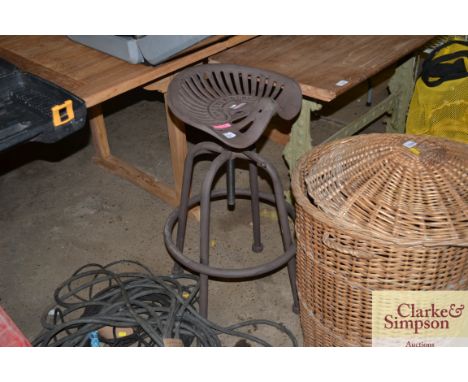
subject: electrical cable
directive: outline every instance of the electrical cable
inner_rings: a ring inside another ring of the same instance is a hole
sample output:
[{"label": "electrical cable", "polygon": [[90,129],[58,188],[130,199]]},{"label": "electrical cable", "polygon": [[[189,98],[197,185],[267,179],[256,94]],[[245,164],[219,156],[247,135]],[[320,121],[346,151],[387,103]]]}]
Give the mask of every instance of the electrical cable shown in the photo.
[{"label": "electrical cable", "polygon": [[[259,319],[246,321],[225,327],[216,324],[200,316],[197,310],[199,286],[198,276],[187,274],[164,276],[156,276],[145,266],[137,261],[127,260],[119,260],[104,266],[97,264],[88,264],[79,268],[71,277],[58,286],[54,293],[55,303],[46,309],[41,318],[42,331],[32,343],[34,346],[190,346],[194,343],[198,346],[223,346],[219,337],[221,334],[242,338],[262,346],[272,346],[266,341],[254,335],[239,330],[248,327],[269,326],[288,336],[293,346],[298,346],[295,336],[283,324]],[[119,266],[137,266],[140,271],[126,272],[119,272],[111,270]]]}]

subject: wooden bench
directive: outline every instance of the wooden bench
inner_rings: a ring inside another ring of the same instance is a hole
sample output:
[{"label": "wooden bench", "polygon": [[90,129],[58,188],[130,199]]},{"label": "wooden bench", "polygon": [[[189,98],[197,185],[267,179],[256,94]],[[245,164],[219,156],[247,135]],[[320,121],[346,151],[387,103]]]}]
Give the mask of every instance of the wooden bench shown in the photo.
[{"label": "wooden bench", "polygon": [[213,36],[190,48],[175,58],[156,66],[134,65],[74,42],[64,36],[0,36],[0,56],[24,70],[42,77],[72,92],[84,100],[88,108],[89,120],[96,152],[95,161],[112,172],[130,181],[175,207],[178,203],[183,171],[183,165],[187,150],[184,125],[167,112],[167,126],[169,135],[174,182],[174,188],[156,179],[151,175],[112,155],[108,140],[101,104],[114,97],[144,85],[148,90],[156,90],[165,93],[171,75],[185,67],[205,60],[210,56],[252,38],[254,36]]},{"label": "wooden bench", "polygon": [[343,128],[327,140],[334,139],[354,134],[386,112],[392,115],[386,127],[388,132],[404,132],[406,114],[413,90],[415,78],[414,52],[431,40],[434,36],[260,36],[209,58],[211,63],[228,63],[255,67],[275,71],[293,78],[300,84],[304,98],[302,110],[292,127],[289,141],[284,150],[284,155],[291,172],[298,158],[313,146],[310,134],[311,112],[320,110],[323,103],[331,102],[339,96],[359,84],[369,79],[390,66],[397,65],[395,73],[389,83],[390,95],[363,115]]}]

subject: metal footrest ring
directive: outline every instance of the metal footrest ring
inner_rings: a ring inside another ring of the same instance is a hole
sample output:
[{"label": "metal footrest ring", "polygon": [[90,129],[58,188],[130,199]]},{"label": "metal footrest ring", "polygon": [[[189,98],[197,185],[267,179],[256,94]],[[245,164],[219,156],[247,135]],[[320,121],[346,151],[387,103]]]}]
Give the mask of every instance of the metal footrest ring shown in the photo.
[{"label": "metal footrest ring", "polygon": [[[294,241],[283,254],[272,261],[252,267],[235,269],[217,268],[194,261],[185,256],[177,247],[173,240],[172,233],[175,226],[178,222],[179,208],[176,208],[169,216],[164,227],[164,241],[169,252],[175,261],[193,272],[206,275],[210,277],[224,279],[238,279],[253,278],[267,274],[285,265],[295,256],[296,249]],[[273,194],[259,192],[259,200],[275,206],[275,199]],[[211,193],[211,200],[223,199],[227,197],[227,190],[218,190]],[[240,189],[236,189],[235,192],[236,197],[245,198],[251,198],[250,190]],[[189,209],[200,203],[200,195],[196,195],[189,200]],[[294,221],[295,215],[293,207],[285,201],[287,213],[290,218]]]}]

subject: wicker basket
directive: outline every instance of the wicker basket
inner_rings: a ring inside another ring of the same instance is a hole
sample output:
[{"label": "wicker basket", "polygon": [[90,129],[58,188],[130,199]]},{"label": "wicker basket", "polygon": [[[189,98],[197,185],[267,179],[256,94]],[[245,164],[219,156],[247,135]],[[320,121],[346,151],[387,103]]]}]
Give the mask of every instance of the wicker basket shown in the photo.
[{"label": "wicker basket", "polygon": [[304,342],[305,346],[371,346],[371,291],[376,290],[468,290],[468,146],[441,139],[392,134],[372,134],[353,137],[319,146],[302,157],[293,173],[292,188],[296,202],[297,274]]}]

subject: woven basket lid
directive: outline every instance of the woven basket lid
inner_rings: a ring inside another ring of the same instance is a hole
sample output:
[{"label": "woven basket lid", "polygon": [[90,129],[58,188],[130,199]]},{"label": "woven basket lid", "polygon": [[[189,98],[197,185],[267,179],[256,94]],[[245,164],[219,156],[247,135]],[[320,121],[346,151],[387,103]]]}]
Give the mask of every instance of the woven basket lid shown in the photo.
[{"label": "woven basket lid", "polygon": [[330,217],[338,221],[340,226],[360,231],[372,237],[403,245],[423,245],[427,246],[444,245],[468,245],[468,145],[434,137],[397,134],[371,134],[357,136],[332,142],[316,147],[320,150],[319,157],[310,170],[306,180],[308,193],[318,208],[322,209]]}]

